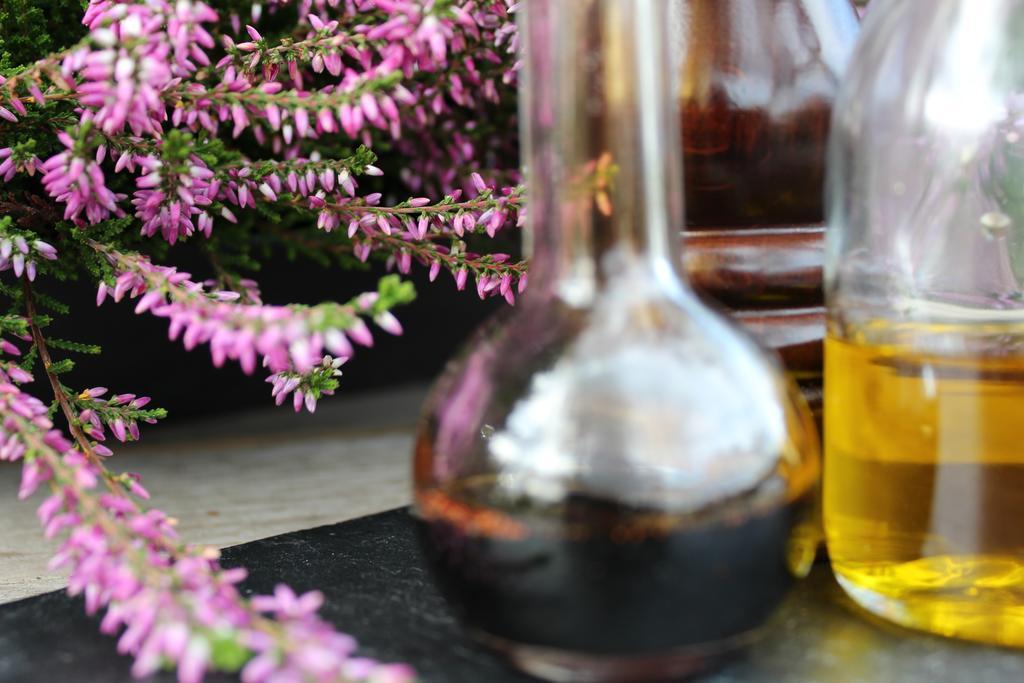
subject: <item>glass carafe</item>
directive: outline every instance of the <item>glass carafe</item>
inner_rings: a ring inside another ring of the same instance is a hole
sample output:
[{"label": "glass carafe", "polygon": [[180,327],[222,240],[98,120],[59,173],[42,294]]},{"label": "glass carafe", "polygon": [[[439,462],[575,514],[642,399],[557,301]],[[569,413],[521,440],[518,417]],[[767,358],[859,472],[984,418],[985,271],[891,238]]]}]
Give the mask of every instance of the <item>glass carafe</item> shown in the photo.
[{"label": "glass carafe", "polygon": [[665,36],[676,5],[668,0],[528,0],[520,18],[525,75],[521,98],[529,193],[530,287],[519,306],[474,339],[440,379],[426,406],[414,449],[415,515],[432,574],[472,634],[530,673],[556,681],[633,681],[675,678],[700,669],[747,642],[775,609],[796,573],[807,572],[815,546],[810,500],[819,469],[816,437],[807,409],[775,363],[730,323],[701,304],[687,285],[678,252],[682,207],[679,121]]},{"label": "glass carafe", "polygon": [[865,608],[901,624],[950,636],[1024,647],[1024,291],[1024,83],[1024,3],[1019,0],[892,0],[874,2],[836,110],[830,156],[826,286],[829,314],[826,363],[824,515],[831,560],[838,579],[849,594]]},{"label": "glass carafe", "polygon": [[764,344],[779,350],[787,367],[820,417],[825,319],[822,289],[825,155],[833,105],[860,27],[849,0],[673,0],[680,5],[681,24],[673,30],[673,44],[681,48],[680,97],[684,151],[684,176],[687,208],[684,257],[694,288],[723,304]]},{"label": "glass carafe", "polygon": [[850,0],[674,0],[681,5],[683,21],[676,39],[683,49],[680,98],[683,132],[687,226],[700,229],[719,228],[745,229],[778,226],[819,225],[825,216],[822,201],[825,170],[825,153],[833,104],[858,32],[858,22]]}]

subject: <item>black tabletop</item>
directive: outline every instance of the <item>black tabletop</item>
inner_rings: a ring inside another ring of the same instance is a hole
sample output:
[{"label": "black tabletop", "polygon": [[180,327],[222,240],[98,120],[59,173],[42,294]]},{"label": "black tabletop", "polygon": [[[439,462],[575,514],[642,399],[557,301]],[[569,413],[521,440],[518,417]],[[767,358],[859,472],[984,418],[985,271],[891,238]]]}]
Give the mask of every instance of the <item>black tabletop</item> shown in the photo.
[{"label": "black tabletop", "polygon": [[[420,556],[409,517],[402,509],[344,523],[282,535],[224,550],[224,565],[245,565],[251,572],[243,588],[248,592],[268,593],[276,583],[286,582],[299,591],[319,589],[328,597],[322,615],[359,639],[362,654],[388,661],[405,661],[415,665],[425,683],[527,683],[533,679],[512,671],[463,635],[434,588]],[[769,635],[744,657],[697,681],[704,683],[994,683],[1024,681],[1024,654],[945,640],[912,633],[863,617],[844,597],[825,567],[819,567],[792,595],[769,629]],[[96,619],[85,616],[81,601],[56,592],[0,606],[0,681],[7,683],[118,683],[131,681],[128,660],[115,654],[115,640],[98,632]],[[211,675],[208,683],[237,680],[231,676]],[[175,677],[163,673],[152,680],[170,683]]]}]

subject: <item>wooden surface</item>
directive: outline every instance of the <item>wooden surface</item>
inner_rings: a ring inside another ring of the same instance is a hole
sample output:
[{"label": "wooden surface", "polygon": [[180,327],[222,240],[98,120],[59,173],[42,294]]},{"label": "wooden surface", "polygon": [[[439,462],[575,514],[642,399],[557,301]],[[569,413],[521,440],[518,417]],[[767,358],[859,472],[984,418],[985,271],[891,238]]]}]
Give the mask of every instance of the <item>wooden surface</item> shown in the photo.
[{"label": "wooden surface", "polygon": [[[341,521],[407,504],[410,499],[410,463],[412,432],[425,389],[411,388],[386,393],[326,399],[314,415],[296,415],[289,409],[267,410],[173,426],[143,437],[139,444],[118,449],[108,464],[113,470],[138,472],[153,496],[152,504],[178,519],[181,536],[190,542],[224,547],[282,533]],[[44,541],[34,513],[40,497],[22,503],[15,499],[21,468],[4,463],[0,467],[0,604],[63,587],[64,577],[49,572],[45,566],[56,544]]]}]

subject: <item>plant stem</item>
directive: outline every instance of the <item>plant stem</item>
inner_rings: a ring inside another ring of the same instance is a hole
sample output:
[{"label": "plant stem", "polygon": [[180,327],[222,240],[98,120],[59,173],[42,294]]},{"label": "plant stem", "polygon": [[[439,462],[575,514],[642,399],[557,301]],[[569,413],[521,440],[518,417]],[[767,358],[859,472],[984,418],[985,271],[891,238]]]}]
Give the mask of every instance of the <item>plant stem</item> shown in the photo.
[{"label": "plant stem", "polygon": [[[56,400],[69,426],[70,431],[84,454],[94,464],[101,465],[101,461],[93,450],[89,440],[84,433],[57,376],[51,372],[52,360],[44,337],[36,321],[36,307],[31,286],[27,278],[23,278],[22,282],[26,312],[33,340]],[[113,486],[109,480],[105,478],[112,491],[122,493],[119,489]]]},{"label": "plant stem", "polygon": [[[477,198],[456,203],[428,205],[421,207],[397,207],[358,205],[345,203],[326,202],[322,208],[313,208],[301,197],[297,197],[289,201],[282,202],[313,211],[320,211],[328,209],[340,212],[367,213],[377,213],[401,215],[410,214],[414,215],[425,214],[443,214],[461,211],[468,211],[490,208],[489,203],[497,203],[500,198],[493,197]],[[507,207],[513,209],[519,210],[519,197],[514,195],[508,198]]]}]

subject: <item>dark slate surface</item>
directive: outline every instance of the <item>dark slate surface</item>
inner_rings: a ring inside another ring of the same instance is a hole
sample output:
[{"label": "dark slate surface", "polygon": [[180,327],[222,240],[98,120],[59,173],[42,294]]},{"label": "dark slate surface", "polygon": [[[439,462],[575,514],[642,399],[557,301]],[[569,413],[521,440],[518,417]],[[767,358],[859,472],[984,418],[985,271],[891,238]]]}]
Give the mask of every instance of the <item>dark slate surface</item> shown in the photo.
[{"label": "dark slate surface", "polygon": [[[283,580],[299,590],[322,589],[328,598],[323,615],[360,639],[363,654],[391,661],[409,661],[419,669],[424,683],[527,683],[534,679],[512,672],[463,636],[431,584],[416,547],[412,525],[403,509],[345,523],[283,535],[225,550],[225,565],[244,564],[252,573],[244,588],[264,593]],[[772,624],[770,635],[743,659],[701,679],[699,683],[1000,683],[1024,681],[1024,654],[920,636],[858,616],[822,566],[807,581],[803,582]],[[95,621],[83,615],[81,602],[56,592],[0,607],[0,681],[23,683],[127,683],[129,662],[114,653],[114,639],[98,634]],[[208,676],[209,683],[237,680],[227,676]],[[166,673],[151,680],[169,683],[175,679]]]}]

